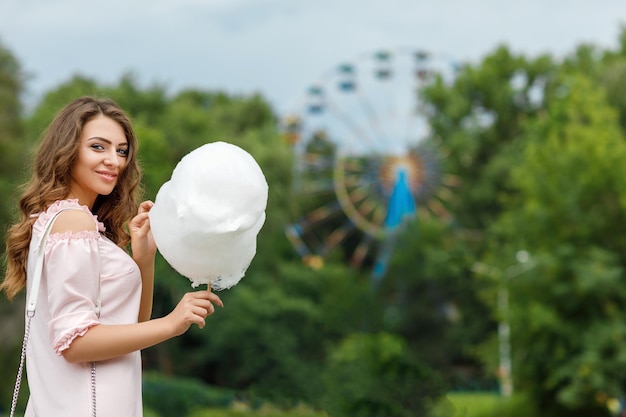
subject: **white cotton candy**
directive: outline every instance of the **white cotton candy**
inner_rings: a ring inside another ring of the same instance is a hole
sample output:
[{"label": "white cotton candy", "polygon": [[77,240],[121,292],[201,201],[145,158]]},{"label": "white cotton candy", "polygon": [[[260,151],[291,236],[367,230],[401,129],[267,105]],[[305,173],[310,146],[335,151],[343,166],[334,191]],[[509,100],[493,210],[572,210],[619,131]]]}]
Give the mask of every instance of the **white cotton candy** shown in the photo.
[{"label": "white cotton candy", "polygon": [[190,279],[194,288],[201,284],[209,284],[212,289],[221,290],[236,285],[244,275],[256,253],[256,238],[264,223],[268,192],[268,186],[262,171],[252,156],[237,146],[223,142],[215,142],[201,146],[183,157],[174,170],[171,179],[160,188],[149,216],[152,232],[159,251],[170,265],[182,275]]}]

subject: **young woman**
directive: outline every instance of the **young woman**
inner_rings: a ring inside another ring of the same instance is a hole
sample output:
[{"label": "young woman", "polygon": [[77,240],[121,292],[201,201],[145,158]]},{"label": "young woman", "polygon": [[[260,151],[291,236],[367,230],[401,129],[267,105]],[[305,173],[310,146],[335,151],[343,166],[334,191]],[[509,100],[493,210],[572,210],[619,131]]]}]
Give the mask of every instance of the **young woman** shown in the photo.
[{"label": "young woman", "polygon": [[[214,312],[214,304],[224,307],[218,296],[208,291],[198,291],[185,294],[174,310],[163,318],[151,319],[156,246],[151,234],[148,214],[152,206],[150,201],[138,203],[140,172],[137,161],[137,141],[129,120],[117,104],[110,100],[82,97],[68,104],[56,116],[44,134],[34,162],[32,175],[19,201],[21,219],[8,231],[6,276],[0,287],[10,300],[26,285],[27,297],[33,290],[31,284],[40,239],[49,221],[58,213],[46,242],[43,269],[35,315],[32,319],[26,354],[26,366],[30,395],[25,416],[58,416],[69,417],[90,415],[93,400],[91,396],[91,362],[96,362],[96,409],[99,417],[142,416],[140,350],[182,334],[193,324],[204,327],[206,317]],[[101,302],[100,315],[95,311],[98,298]],[[132,257],[123,249],[130,242]]]}]

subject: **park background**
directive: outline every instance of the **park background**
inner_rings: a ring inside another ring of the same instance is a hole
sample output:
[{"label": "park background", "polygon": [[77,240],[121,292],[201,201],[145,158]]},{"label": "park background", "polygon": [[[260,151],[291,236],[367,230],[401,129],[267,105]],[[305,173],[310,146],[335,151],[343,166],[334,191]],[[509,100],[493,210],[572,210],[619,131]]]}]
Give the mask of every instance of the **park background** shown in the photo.
[{"label": "park background", "polygon": [[[85,93],[115,98],[131,115],[139,137],[147,198],[153,198],[182,156],[208,141],[223,140],[242,146],[258,160],[270,185],[266,224],[261,232],[257,255],[241,284],[220,294],[228,307],[214,314],[204,332],[197,330],[144,352],[146,416],[428,416],[619,416],[626,396],[625,238],[626,172],[626,32],[617,19],[625,14],[618,3],[554,2],[561,7],[527,3],[467,2],[412,9],[408,2],[377,2],[368,10],[380,19],[368,20],[355,2],[337,2],[318,9],[279,2],[235,2],[234,11],[221,2],[180,2],[187,12],[197,12],[193,21],[180,20],[171,3],[99,6],[80,13],[82,2],[8,2],[0,4],[0,221],[5,231],[14,217],[19,184],[24,180],[34,143],[57,110],[70,99]],[[370,269],[349,267],[340,246],[319,264],[305,264],[286,237],[285,228],[316,202],[294,188],[296,158],[280,124],[290,100],[326,69],[360,53],[400,44],[445,51],[461,62],[452,83],[434,82],[419,92],[426,102],[432,140],[437,143],[444,172],[460,180],[445,203],[449,217],[430,216],[423,210],[401,232],[382,281],[373,286]],[[0,411],[9,405],[23,331],[23,303],[0,300]],[[190,284],[158,258],[154,316],[166,314]],[[514,392],[503,392],[498,329],[505,321],[510,327]],[[275,30],[261,49],[252,49],[240,35],[260,25]],[[515,48],[506,43],[507,21],[534,42]],[[396,25],[400,31],[413,24],[429,29],[420,37],[406,30],[400,42],[380,29]],[[220,48],[203,48],[201,41],[219,45],[211,36],[218,26],[236,41]],[[303,33],[291,19],[308,11],[313,18]],[[184,61],[183,50],[208,56],[209,61]],[[480,17],[495,26],[474,23],[469,30],[462,22]],[[553,25],[540,25],[532,6]],[[509,294],[506,315],[497,299]],[[209,3],[215,14],[201,15]],[[267,12],[280,4],[281,13]],[[184,31],[183,41],[173,34]]]}]

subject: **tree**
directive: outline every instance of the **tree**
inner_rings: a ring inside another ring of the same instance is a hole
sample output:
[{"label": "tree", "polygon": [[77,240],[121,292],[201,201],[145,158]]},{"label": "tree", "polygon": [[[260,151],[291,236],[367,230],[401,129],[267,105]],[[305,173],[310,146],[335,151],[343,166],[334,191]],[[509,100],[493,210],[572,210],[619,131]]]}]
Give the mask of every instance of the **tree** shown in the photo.
[{"label": "tree", "polygon": [[[434,357],[449,372],[449,378],[458,388],[464,366],[473,365],[472,383],[466,378],[464,388],[475,387],[478,379],[484,387],[496,374],[496,363],[490,358],[497,357],[491,343],[496,332],[496,315],[493,296],[494,283],[472,272],[475,263],[488,261],[495,248],[507,245],[506,240],[493,232],[494,223],[508,207],[510,198],[518,192],[510,186],[511,168],[519,162],[527,122],[542,114],[546,105],[545,90],[549,89],[558,67],[550,56],[540,56],[534,59],[514,55],[504,46],[500,46],[480,63],[461,67],[451,85],[438,78],[423,91],[433,140],[437,141],[444,157],[442,171],[459,179],[446,204],[451,216],[449,223],[423,222],[413,229],[413,236],[400,246],[408,249],[398,254],[398,270],[391,274],[398,291],[408,291],[407,300],[421,300],[405,311],[403,332],[416,346],[420,344],[420,327],[425,326],[443,339],[445,348],[437,350],[437,342],[430,346]],[[460,325],[447,320],[442,312],[452,307],[463,320]],[[477,372],[476,357],[484,362],[485,372]]]},{"label": "tree", "polygon": [[471,252],[472,242],[456,227],[436,218],[423,217],[409,225],[399,237],[397,248],[384,279],[377,290],[385,309],[384,329],[402,336],[414,352],[423,362],[442,375],[451,389],[491,389],[494,381],[493,375],[484,373],[481,363],[474,350],[489,334],[496,332],[488,305],[479,297],[486,283],[472,275],[471,269],[477,255]]},{"label": "tree", "polygon": [[[21,162],[25,159],[26,152],[21,143],[23,139],[24,129],[22,121],[22,108],[20,97],[25,79],[18,61],[9,50],[0,43],[0,178],[0,193],[3,197],[0,203],[0,218],[3,224],[9,224],[13,217],[14,209],[13,202],[16,195],[16,189],[23,179],[23,167]],[[4,234],[0,240],[4,251]]]},{"label": "tree", "polygon": [[537,265],[532,270],[510,281],[513,335],[516,377],[519,387],[530,392],[537,403],[551,415],[587,416],[608,414],[606,403],[609,398],[624,398],[626,367],[626,316],[620,306],[626,302],[626,290],[622,284],[626,263],[626,237],[618,232],[626,223],[626,185],[623,180],[626,175],[626,147],[616,111],[609,106],[603,90],[596,87],[588,77],[566,70],[549,93],[546,113],[530,124],[520,163],[513,168],[511,184],[518,192],[497,224],[499,238],[510,243],[498,252],[502,257],[511,247],[528,248]]},{"label": "tree", "polygon": [[511,164],[516,158],[525,120],[534,117],[544,109],[543,89],[553,76],[555,65],[550,56],[541,56],[533,60],[513,55],[506,47],[502,46],[476,66],[466,65],[460,69],[453,84],[448,86],[441,79],[424,91],[429,111],[429,121],[433,128],[433,137],[441,143],[445,158],[444,171],[459,178],[460,186],[455,191],[456,195],[451,208],[454,220],[465,229],[484,234],[503,208],[502,196],[508,193],[507,181]]}]

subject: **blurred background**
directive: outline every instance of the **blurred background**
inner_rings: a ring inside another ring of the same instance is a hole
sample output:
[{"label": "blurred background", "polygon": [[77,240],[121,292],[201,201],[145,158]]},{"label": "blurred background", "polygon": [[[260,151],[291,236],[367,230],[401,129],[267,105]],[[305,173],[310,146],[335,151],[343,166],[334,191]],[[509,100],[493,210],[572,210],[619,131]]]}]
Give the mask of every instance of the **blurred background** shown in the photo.
[{"label": "blurred background", "polygon": [[[257,254],[242,282],[220,294],[227,307],[213,314],[204,330],[197,329],[143,352],[145,416],[388,417],[420,416],[601,417],[626,415],[626,233],[626,7],[619,0],[583,1],[409,1],[161,0],[89,4],[72,0],[4,0],[0,1],[0,223],[4,232],[15,218],[20,184],[26,179],[33,150],[44,128],[63,105],[81,94],[113,97],[131,116],[139,138],[146,197],[152,200],[181,157],[205,143],[222,140],[250,151],[263,170],[270,187],[266,222],[259,236]],[[23,295],[15,301],[0,300],[0,415],[8,414],[23,333]],[[158,256],[154,316],[168,314],[190,284]],[[23,411],[29,391],[24,384],[18,408]]]}]

